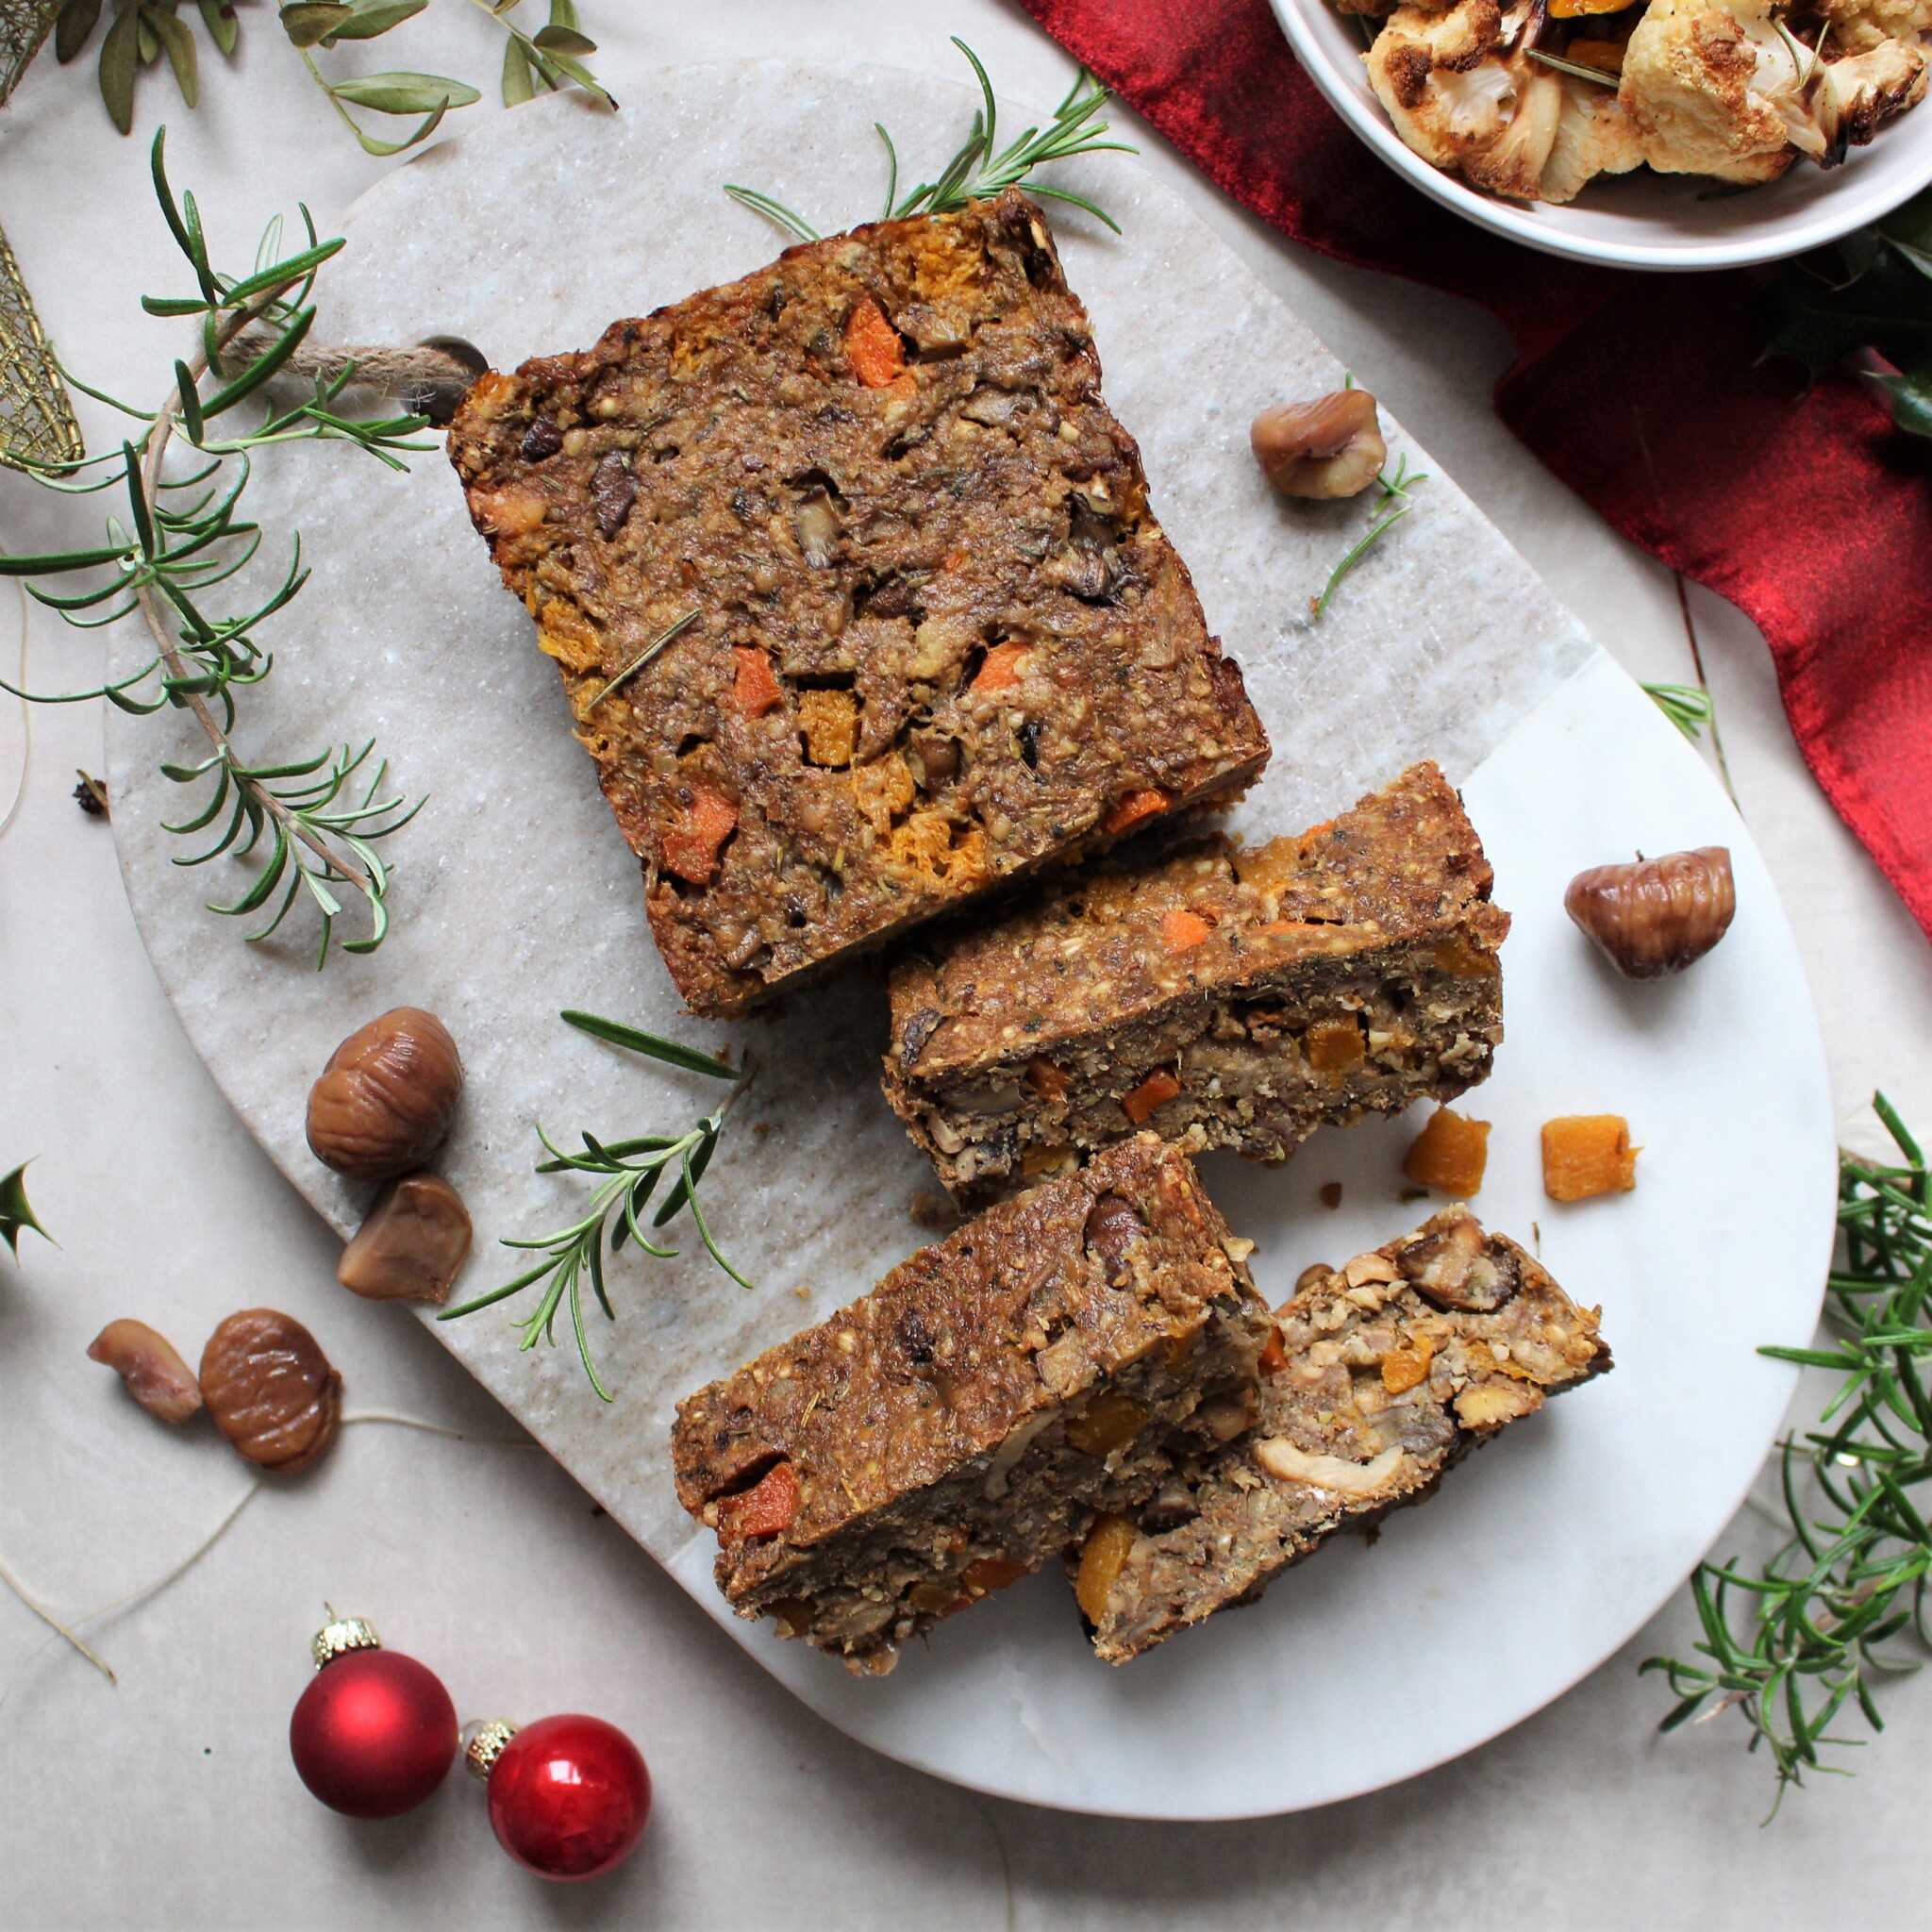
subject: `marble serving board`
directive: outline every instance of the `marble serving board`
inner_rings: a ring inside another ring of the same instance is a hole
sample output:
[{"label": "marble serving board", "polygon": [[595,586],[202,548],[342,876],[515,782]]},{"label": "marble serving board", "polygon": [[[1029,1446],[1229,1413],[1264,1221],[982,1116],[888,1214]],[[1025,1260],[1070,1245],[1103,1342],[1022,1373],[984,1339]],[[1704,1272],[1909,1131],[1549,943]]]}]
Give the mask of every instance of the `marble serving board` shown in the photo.
[{"label": "marble serving board", "polygon": [[[113,719],[109,733],[115,834],[141,933],[190,1037],[239,1113],[294,1186],[345,1236],[368,1197],[318,1164],[302,1135],[306,1091],[336,1042],[370,1016],[405,1002],[439,1012],[459,1041],[470,1076],[459,1124],[440,1162],[471,1206],[478,1244],[458,1293],[473,1295],[523,1265],[496,1243],[572,1220],[582,1184],[532,1173],[536,1127],[610,1138],[685,1125],[718,1098],[715,1085],[599,1045],[559,1024],[558,1008],[583,1008],[757,1060],[758,1071],[704,1185],[713,1230],[756,1290],[736,1288],[694,1246],[675,1262],[613,1266],[614,1325],[591,1313],[591,1341],[613,1403],[595,1398],[569,1344],[519,1352],[515,1302],[434,1332],[638,1540],[701,1593],[709,1535],[695,1536],[671,1488],[667,1439],[676,1398],[857,1295],[924,1239],[908,1206],[934,1182],[878,1093],[886,1004],[876,973],[862,969],[733,1027],[684,1018],[644,924],[638,868],[610,819],[525,609],[501,585],[440,451],[395,476],[346,448],[308,445],[261,463],[249,498],[273,552],[299,527],[312,580],[273,627],[274,677],[243,697],[241,751],[263,760],[375,737],[399,787],[429,803],[385,848],[394,869],[392,933],[378,952],[313,970],[313,930],[302,923],[254,948],[201,903],[238,891],[242,867],[176,870],[181,791],[157,774],[158,760],[197,752],[179,721]],[[1184,205],[1124,155],[1080,161],[1057,177],[1103,202],[1124,230],[1118,239],[1081,211],[1049,206],[1070,280],[1091,309],[1109,404],[1141,444],[1155,508],[1191,568],[1211,626],[1241,664],[1276,751],[1235,824],[1271,834],[1324,818],[1422,756],[1460,782],[1579,672],[1620,677],[1505,541],[1386,415],[1391,458],[1430,473],[1413,512],[1367,555],[1318,622],[1310,601],[1371,519],[1370,504],[1291,505],[1267,489],[1246,449],[1248,422],[1262,405],[1339,388],[1344,370]],[[593,342],[608,324],[757,268],[784,240],[722,192],[727,179],[763,187],[828,230],[874,215],[884,181],[874,120],[898,136],[906,176],[941,163],[969,122],[975,96],[954,82],[879,68],[754,60],[659,71],[609,119],[565,96],[538,100],[398,169],[358,203],[320,287],[317,340],[362,344],[463,336],[498,366]],[[1297,1266],[1287,1250],[1261,1257],[1261,1285],[1278,1300]],[[946,1665],[939,1643],[893,1679]]]}]

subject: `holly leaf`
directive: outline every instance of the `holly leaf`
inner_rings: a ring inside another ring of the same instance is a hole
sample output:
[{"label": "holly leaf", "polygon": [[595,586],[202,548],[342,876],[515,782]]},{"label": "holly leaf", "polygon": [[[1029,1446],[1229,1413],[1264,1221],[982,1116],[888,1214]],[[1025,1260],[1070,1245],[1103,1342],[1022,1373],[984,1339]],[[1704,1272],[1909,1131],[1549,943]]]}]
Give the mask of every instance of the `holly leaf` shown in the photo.
[{"label": "holly leaf", "polygon": [[1883,234],[1867,268],[1841,282],[1834,282],[1806,264],[1790,264],[1767,292],[1761,309],[1770,330],[1766,354],[1789,356],[1804,362],[1814,375],[1870,347],[1901,367],[1916,367],[1932,359],[1932,283],[1902,248]]},{"label": "holly leaf", "polygon": [[25,1163],[22,1163],[0,1180],[0,1239],[4,1239],[17,1257],[19,1234],[25,1229],[29,1229],[51,1241],[34,1214],[25,1191],[24,1174]]},{"label": "holly leaf", "polygon": [[1893,425],[1907,434],[1932,439],[1932,363],[1924,363],[1911,374],[1876,378],[1890,395]]}]

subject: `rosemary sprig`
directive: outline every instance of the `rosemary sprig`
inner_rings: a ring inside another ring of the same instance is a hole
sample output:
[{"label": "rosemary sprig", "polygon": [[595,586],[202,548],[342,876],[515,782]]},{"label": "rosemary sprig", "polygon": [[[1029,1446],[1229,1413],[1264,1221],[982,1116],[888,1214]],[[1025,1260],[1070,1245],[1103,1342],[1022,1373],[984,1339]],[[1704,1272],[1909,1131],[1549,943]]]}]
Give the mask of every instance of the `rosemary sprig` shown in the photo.
[{"label": "rosemary sprig", "polygon": [[531,1350],[540,1340],[554,1345],[558,1314],[566,1306],[580,1360],[599,1398],[612,1400],[597,1374],[585,1329],[581,1291],[586,1277],[607,1320],[615,1320],[605,1279],[605,1248],[616,1256],[628,1242],[654,1258],[674,1258],[679,1250],[653,1243],[641,1221],[661,1180],[670,1175],[672,1184],[650,1216],[650,1229],[660,1230],[687,1208],[701,1244],[720,1269],[742,1289],[752,1286],[718,1248],[700,1203],[697,1188],[713,1156],[729,1109],[752,1073],[682,1044],[590,1013],[566,1008],[558,1017],[590,1036],[676,1067],[733,1083],[724,1101],[682,1134],[643,1136],[606,1142],[584,1131],[581,1152],[565,1151],[538,1124],[537,1135],[549,1158],[536,1163],[537,1174],[575,1173],[600,1177],[582,1216],[558,1229],[529,1238],[503,1238],[503,1246],[543,1253],[546,1258],[498,1288],[441,1312],[438,1320],[457,1319],[495,1305],[541,1282],[543,1293],[523,1324],[520,1350]]},{"label": "rosemary sprig", "polygon": [[[57,463],[19,462],[40,483],[71,494],[110,492],[125,505],[108,517],[105,543],[62,553],[0,557],[0,575],[33,580],[79,577],[78,589],[58,592],[29,580],[30,594],[77,627],[92,630],[138,614],[151,636],[154,652],[134,673],[84,689],[43,694],[0,681],[0,688],[35,702],[68,703],[101,697],[136,715],[172,707],[192,715],[212,746],[206,760],[160,768],[177,784],[213,780],[212,796],[170,831],[193,835],[231,813],[216,845],[185,863],[254,853],[266,836],[267,862],[240,898],[210,909],[245,916],[265,905],[286,880],[289,894],[255,940],[274,931],[302,891],[322,913],[322,964],[341,905],[337,885],[362,897],[371,930],[347,950],[370,951],[387,932],[389,874],[371,843],[406,824],[416,808],[396,798],[377,803],[386,765],[354,805],[339,804],[346,786],[371,757],[371,745],[271,763],[245,759],[233,744],[237,693],[268,676],[274,660],[256,640],[257,626],[292,601],[307,581],[299,537],[291,537],[287,567],[260,601],[217,614],[206,593],[237,577],[258,554],[264,533],[240,510],[254,451],[295,441],[343,441],[399,471],[403,454],[435,447],[412,437],[428,425],[415,415],[364,420],[344,414],[339,401],[356,373],[350,364],[290,405],[266,403],[268,388],[307,335],[316,311],[308,300],[319,270],[344,243],[321,240],[303,208],[304,244],[284,254],[280,218],[271,223],[248,275],[224,274],[212,265],[195,196],[175,197],[165,174],[163,128],[153,142],[150,172],[163,216],[194,277],[192,295],[142,298],[147,313],[198,323],[194,353],[175,364],[175,388],[156,410],[146,412],[67,375],[67,380],[140,425],[108,455]],[[167,462],[177,440],[194,452],[185,468]],[[251,404],[248,427],[234,413]]]},{"label": "rosemary sprig", "polygon": [[48,1240],[52,1240],[36,1217],[27,1198],[24,1179],[25,1166],[29,1163],[23,1162],[0,1179],[0,1240],[4,1240],[17,1257],[19,1235],[29,1229]]},{"label": "rosemary sprig", "polygon": [[1324,614],[1338,588],[1367,553],[1387,532],[1414,508],[1409,493],[1419,484],[1428,479],[1428,473],[1409,472],[1407,456],[1401,455],[1393,477],[1386,474],[1376,478],[1375,488],[1381,492],[1371,526],[1335,566],[1320,597],[1313,602],[1312,618],[1318,620]]},{"label": "rosemary sprig", "polygon": [[1525,50],[1531,58],[1557,71],[1576,78],[1596,83],[1615,90],[1621,85],[1621,75],[1613,72],[1567,59],[1538,48],[1531,47]]},{"label": "rosemary sprig", "polygon": [[1751,1746],[1766,1745],[1776,1770],[1778,1801],[1810,1771],[1844,1772],[1821,1753],[1860,1741],[1831,1734],[1840,1715],[1854,1706],[1874,1731],[1884,1727],[1873,1688],[1880,1677],[1917,1670],[1920,1660],[1888,1645],[1908,1636],[1921,1650],[1932,1642],[1925,1587],[1932,1553],[1922,1486],[1932,1480],[1932,1402],[1921,1363],[1932,1351],[1932,1195],[1924,1154],[1882,1093],[1872,1104],[1901,1156],[1896,1163],[1874,1162],[1841,1151],[1839,1215],[1842,1260],[1827,1276],[1826,1317],[1840,1340],[1832,1348],[1762,1348],[1773,1358],[1837,1371],[1844,1377],[1812,1430],[1779,1444],[1782,1488],[1792,1534],[1754,1574],[1733,1560],[1701,1565],[1690,1581],[1705,1637],[1695,1647],[1705,1663],[1652,1657],[1641,1668],[1663,1674],[1679,1701],[1659,1726],[1665,1731],[1735,1707],[1749,1725]]},{"label": "rosemary sprig", "polygon": [[[401,70],[331,79],[317,62],[314,52],[381,37],[426,9],[430,0],[282,0],[276,22],[330,105],[366,153],[384,158],[413,148],[433,134],[447,112],[478,102],[478,90],[448,76]],[[98,83],[110,118],[125,136],[132,129],[137,75],[165,55],[187,108],[199,105],[199,58],[195,37],[179,15],[180,0],[112,0],[112,18],[101,42]],[[471,0],[503,27],[508,37],[501,87],[506,107],[529,99],[538,89],[580,88],[608,108],[616,104],[584,63],[597,45],[583,33],[575,0],[550,0],[548,25],[529,35],[508,17],[521,0]],[[56,58],[64,65],[82,54],[103,14],[103,0],[66,0],[56,24]],[[238,54],[241,23],[232,0],[195,0],[202,24],[214,46],[230,60]],[[383,140],[361,125],[358,112],[419,120],[414,129],[397,141]]]},{"label": "rosemary sprig", "polygon": [[[997,106],[988,72],[974,51],[958,35],[951,40],[974,69],[983,97],[967,137],[934,180],[924,181],[900,196],[898,150],[883,125],[874,124],[888,158],[889,175],[881,220],[951,212],[1026,180],[1030,193],[1079,206],[1119,234],[1119,224],[1092,201],[1071,191],[1030,179],[1034,170],[1049,162],[1104,151],[1137,153],[1129,144],[1105,139],[1110,129],[1098,117],[1110,93],[1083,67],[1045,127],[1029,126],[1004,149],[997,148]],[[767,218],[801,242],[820,240],[820,232],[796,212],[766,192],[727,183],[724,191],[741,205]]]},{"label": "rosemary sprig", "polygon": [[1699,686],[1670,683],[1643,683],[1641,687],[1689,741],[1699,742],[1705,725],[1712,722],[1713,705],[1708,691]]}]

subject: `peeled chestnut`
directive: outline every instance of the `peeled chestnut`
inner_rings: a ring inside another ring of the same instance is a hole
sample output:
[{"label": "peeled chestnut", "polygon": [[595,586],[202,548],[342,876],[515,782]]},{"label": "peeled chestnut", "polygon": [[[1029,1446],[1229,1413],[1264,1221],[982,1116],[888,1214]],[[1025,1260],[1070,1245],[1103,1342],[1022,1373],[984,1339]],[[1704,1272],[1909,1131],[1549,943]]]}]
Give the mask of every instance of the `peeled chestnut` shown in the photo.
[{"label": "peeled chestnut", "polygon": [[463,1086],[463,1069],[454,1039],[435,1016],[418,1008],[394,1008],[364,1025],[339,1045],[309,1092],[306,1130],[311,1150],[326,1165],[350,1178],[385,1181],[420,1166],[445,1140]]},{"label": "peeled chestnut", "polygon": [[1373,394],[1352,387],[1303,403],[1278,406],[1259,412],[1251,425],[1251,448],[1268,481],[1282,493],[1315,500],[1356,496],[1378,477],[1388,456]]},{"label": "peeled chestnut", "polygon": [[1712,949],[1724,936],[1735,914],[1735,890],[1728,848],[1711,846],[1629,863],[1600,866],[1575,875],[1566,891],[1564,905],[1570,916],[1624,976],[1642,981],[1681,972]]},{"label": "peeled chestnut", "polygon": [[358,1234],[346,1244],[339,1265],[339,1280],[353,1291],[369,1299],[411,1299],[442,1303],[472,1247],[472,1224],[458,1191],[439,1174],[424,1172],[393,1179],[380,1191]]},{"label": "peeled chestnut", "polygon": [[331,1445],[339,1427],[341,1379],[308,1329],[292,1318],[271,1309],[256,1308],[233,1313],[219,1325],[205,1347],[200,1366],[200,1387],[211,1417],[236,1452],[258,1466],[280,1473],[293,1473],[316,1461]]},{"label": "peeled chestnut", "polygon": [[129,1317],[110,1322],[90,1344],[88,1357],[115,1370],[135,1401],[147,1412],[171,1424],[184,1422],[201,1409],[204,1401],[196,1377],[172,1344],[150,1325]]}]

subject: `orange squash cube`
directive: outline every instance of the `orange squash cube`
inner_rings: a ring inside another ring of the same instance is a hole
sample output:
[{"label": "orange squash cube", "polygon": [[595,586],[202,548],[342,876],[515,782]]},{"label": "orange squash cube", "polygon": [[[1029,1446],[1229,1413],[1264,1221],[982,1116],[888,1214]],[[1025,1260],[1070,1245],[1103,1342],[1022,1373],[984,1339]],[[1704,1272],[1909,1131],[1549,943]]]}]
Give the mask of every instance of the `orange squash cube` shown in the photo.
[{"label": "orange squash cube", "polygon": [[1465,1199],[1479,1191],[1484,1177],[1491,1124],[1458,1115],[1448,1108],[1440,1108],[1425,1124],[1406,1157],[1403,1173],[1410,1182]]},{"label": "orange squash cube", "polygon": [[1541,1129],[1541,1150],[1545,1193],[1554,1201],[1572,1202],[1635,1189],[1635,1156],[1641,1150],[1631,1145],[1627,1122],[1619,1115],[1559,1117],[1545,1123]]},{"label": "orange squash cube", "polygon": [[1181,1092],[1181,1082],[1172,1071],[1160,1067],[1122,1098],[1121,1106],[1136,1127],[1142,1124],[1152,1114]]}]

